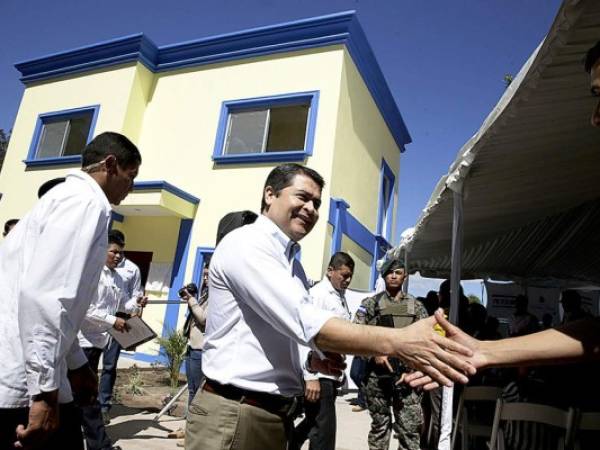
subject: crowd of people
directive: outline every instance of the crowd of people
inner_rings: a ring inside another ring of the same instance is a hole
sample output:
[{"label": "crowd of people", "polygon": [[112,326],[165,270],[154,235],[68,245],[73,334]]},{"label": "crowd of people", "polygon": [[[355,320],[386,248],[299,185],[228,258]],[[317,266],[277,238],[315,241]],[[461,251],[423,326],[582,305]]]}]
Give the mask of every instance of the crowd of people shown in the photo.
[{"label": "crowd of people", "polygon": [[[423,393],[469,381],[478,371],[497,366],[522,366],[598,359],[600,340],[597,318],[587,317],[575,308],[577,301],[571,292],[563,295],[566,324],[537,332],[538,323],[527,310],[526,299],[519,299],[512,324],[514,338],[491,340],[498,329],[479,306],[460,302],[457,326],[447,322],[449,283],[440,287],[437,306],[433,294],[421,303],[401,290],[406,273],[402,260],[390,260],[381,268],[385,289],[364,301],[352,320],[343,295],[352,278],[353,260],[344,253],[334,255],[322,281],[312,288],[297,257],[300,241],[311,232],[318,219],[324,180],[318,172],[299,164],[282,164],[271,170],[263,186],[259,217],[222,235],[207,269],[208,292],[196,297],[186,288],[181,296],[190,308],[188,376],[201,375],[192,385],[184,443],[188,449],[279,449],[300,447],[307,438],[314,449],[335,446],[335,410],[332,403],[345,366],[344,355],[357,355],[366,359],[361,384],[372,424],[368,439],[370,449],[386,448],[393,432],[402,448],[419,448],[423,422]],[[82,152],[82,168],[48,187],[30,212],[13,225],[7,224],[0,252],[0,291],[5,312],[0,318],[0,448],[83,449],[84,434],[88,449],[114,449],[103,427],[110,419],[109,406],[119,348],[115,348],[108,334],[128,329],[127,314],[136,314],[147,302],[135,281],[136,271],[123,265],[124,236],[109,231],[112,205],[118,205],[131,190],[142,159],[137,147],[123,135],[106,131],[92,140]],[[600,43],[589,51],[586,61],[593,95],[600,95]],[[100,354],[105,358],[105,391],[99,390],[97,375]],[[297,428],[293,424],[305,399],[305,418]],[[592,124],[600,126],[600,103],[593,113]]]}]

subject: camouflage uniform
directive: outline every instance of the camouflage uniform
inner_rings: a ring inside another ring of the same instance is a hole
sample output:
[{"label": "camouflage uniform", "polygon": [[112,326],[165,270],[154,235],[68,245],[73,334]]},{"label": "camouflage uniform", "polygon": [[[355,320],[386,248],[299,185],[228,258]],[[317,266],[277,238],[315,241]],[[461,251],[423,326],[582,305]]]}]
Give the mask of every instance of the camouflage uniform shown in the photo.
[{"label": "camouflage uniform", "polygon": [[[395,385],[395,383],[406,369],[398,359],[388,358],[396,373],[390,373],[388,367],[377,365],[372,357],[367,364],[367,372],[363,385],[367,404],[372,420],[371,428],[368,438],[369,450],[388,450],[392,428],[397,434],[399,441],[398,449],[416,450],[420,449],[420,433],[423,420],[423,415],[421,405],[421,395],[404,384]],[[390,326],[400,328],[420,319],[428,317],[427,312],[421,303],[408,294],[402,294],[397,301],[384,291],[372,297],[364,299],[356,314],[355,322],[368,325]],[[392,425],[392,410],[395,423]]]}]

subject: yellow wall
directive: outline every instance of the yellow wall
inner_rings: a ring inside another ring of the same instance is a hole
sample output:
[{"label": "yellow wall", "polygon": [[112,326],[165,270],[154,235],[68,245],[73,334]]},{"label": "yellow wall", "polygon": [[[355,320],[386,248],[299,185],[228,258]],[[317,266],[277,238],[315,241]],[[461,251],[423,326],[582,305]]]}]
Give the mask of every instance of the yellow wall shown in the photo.
[{"label": "yellow wall", "polygon": [[88,73],[35,84],[27,87],[24,92],[13,130],[5,161],[0,176],[0,190],[3,194],[0,210],[0,225],[10,218],[21,218],[32,206],[37,199],[37,189],[41,184],[49,179],[61,176],[78,166],[54,168],[27,169],[22,161],[26,159],[32,140],[38,116],[45,113],[100,104],[94,135],[107,131],[117,131],[122,132],[128,107],[132,86],[139,70],[135,64],[106,70]]},{"label": "yellow wall", "polygon": [[[313,155],[306,164],[318,171],[330,182],[336,118],[338,110],[341,71],[344,51],[339,45],[325,49],[305,51],[254,58],[238,62],[219,64],[157,74],[151,98],[145,113],[139,143],[144,159],[139,180],[165,180],[201,199],[192,231],[192,246],[187,271],[190,278],[193,265],[193,252],[197,246],[213,246],[218,222],[222,216],[231,211],[249,209],[258,212],[263,184],[267,174],[277,164],[214,165],[212,160],[219,117],[223,101],[320,90]],[[320,220],[315,229],[302,243],[302,259],[309,276],[318,279],[322,263],[328,201],[324,201]],[[322,196],[329,198],[329,182]]]},{"label": "yellow wall", "polygon": [[[398,179],[400,160],[400,152],[383,118],[354,63],[348,53],[344,52],[339,111],[336,130],[335,145],[331,190],[333,196],[342,198],[350,204],[349,212],[372,232],[376,232],[381,163],[383,157]],[[396,215],[394,210],[392,221]]]},{"label": "yellow wall", "polygon": [[342,250],[350,255],[353,259],[355,263],[354,276],[350,287],[353,289],[366,290],[370,290],[369,284],[372,260],[372,256],[361,247],[344,235],[342,238]]}]

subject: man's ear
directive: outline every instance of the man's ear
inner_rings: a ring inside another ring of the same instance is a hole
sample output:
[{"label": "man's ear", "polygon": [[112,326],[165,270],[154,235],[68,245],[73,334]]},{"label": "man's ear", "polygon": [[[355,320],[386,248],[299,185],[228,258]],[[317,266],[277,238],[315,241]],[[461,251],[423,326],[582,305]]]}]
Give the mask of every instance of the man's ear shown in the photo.
[{"label": "man's ear", "polygon": [[277,196],[275,193],[274,189],[270,186],[266,186],[264,189],[263,195],[265,203],[267,207],[266,209],[268,210],[273,201]]},{"label": "man's ear", "polygon": [[116,156],[111,154],[112,155],[108,155],[105,159],[105,165],[107,172],[112,174],[117,173],[117,165],[118,165],[117,161]]}]

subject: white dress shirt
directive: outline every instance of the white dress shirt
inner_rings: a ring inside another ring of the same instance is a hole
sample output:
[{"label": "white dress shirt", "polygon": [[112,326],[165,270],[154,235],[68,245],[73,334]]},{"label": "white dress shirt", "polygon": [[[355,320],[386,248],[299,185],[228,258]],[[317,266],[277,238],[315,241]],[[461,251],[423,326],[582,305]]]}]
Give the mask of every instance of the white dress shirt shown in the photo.
[{"label": "white dress shirt", "polygon": [[325,322],[334,317],[333,313],[316,308],[311,302],[306,287],[306,277],[299,261],[294,258],[294,250],[299,248],[269,219],[261,214],[255,223],[238,228],[230,233],[219,243],[211,260],[209,272],[209,299],[206,332],[203,357],[203,371],[208,378],[250,390],[288,396],[303,394],[302,371],[297,344],[307,345],[318,351],[313,340]]},{"label": "white dress shirt", "polygon": [[[141,285],[141,273],[139,267],[134,263],[125,257],[124,257],[117,267],[116,270],[122,279],[126,294],[127,299],[137,298],[144,295]],[[119,305],[119,312],[127,312],[124,304]]]},{"label": "white dress shirt", "polygon": [[[326,311],[332,312],[335,316],[348,321],[351,321],[351,314],[348,307],[344,292],[340,292],[335,289],[328,278],[325,275],[322,280],[309,290],[313,304],[317,307]],[[339,381],[343,376],[339,377],[322,374],[314,374],[304,370],[304,380],[315,380],[321,378],[326,378]],[[310,349],[305,346],[300,346],[300,361],[302,362],[306,360]]]},{"label": "white dress shirt", "polygon": [[79,345],[83,348],[88,348],[93,347],[102,349],[107,345],[109,338],[108,330],[113,326],[116,320],[116,314],[118,310],[129,313],[135,312],[137,308],[136,298],[128,298],[124,282],[116,270],[112,270],[105,266],[103,267],[98,286],[98,296],[90,305],[87,312],[78,335]]},{"label": "white dress shirt", "polygon": [[78,368],[87,361],[77,341],[77,333],[90,303],[96,297],[98,282],[107,251],[107,232],[111,208],[104,193],[96,182],[84,172],[76,171],[68,175],[65,182],[58,185],[43,196],[26,216],[22,218],[0,246],[0,301],[2,308],[0,319],[0,408],[28,407],[32,395],[59,389],[60,403],[72,401],[71,391],[66,375],[68,369]]}]

